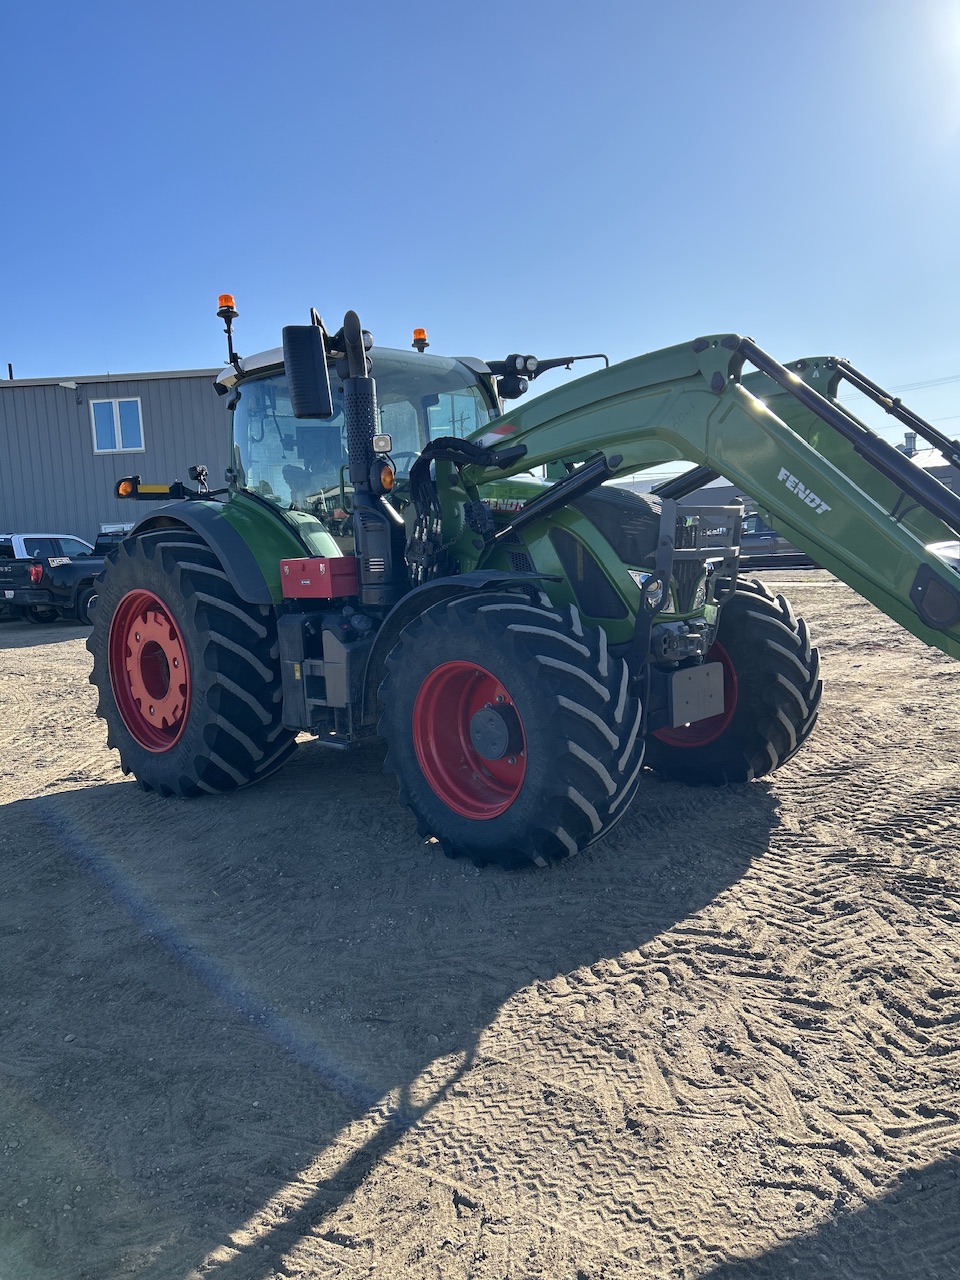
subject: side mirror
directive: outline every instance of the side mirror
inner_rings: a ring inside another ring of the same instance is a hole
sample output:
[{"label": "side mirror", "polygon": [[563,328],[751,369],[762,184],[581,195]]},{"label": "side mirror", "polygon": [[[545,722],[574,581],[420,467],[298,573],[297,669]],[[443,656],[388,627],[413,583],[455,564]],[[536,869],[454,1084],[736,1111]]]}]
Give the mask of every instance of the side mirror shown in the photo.
[{"label": "side mirror", "polygon": [[323,332],[318,325],[285,326],[282,331],[284,361],[294,415],[297,419],[310,418],[332,418],[334,410]]}]

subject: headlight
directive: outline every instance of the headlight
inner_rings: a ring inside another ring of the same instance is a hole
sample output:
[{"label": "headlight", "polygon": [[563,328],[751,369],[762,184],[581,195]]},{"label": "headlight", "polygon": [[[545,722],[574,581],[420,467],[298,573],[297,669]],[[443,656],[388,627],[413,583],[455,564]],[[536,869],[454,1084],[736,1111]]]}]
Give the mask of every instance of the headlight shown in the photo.
[{"label": "headlight", "polygon": [[699,583],[693,601],[693,610],[699,610],[705,606],[707,598],[707,581],[705,576]]},{"label": "headlight", "polygon": [[[649,591],[643,597],[649,607],[655,610],[659,609],[664,596],[664,585],[661,578],[657,578],[657,584]],[[653,575],[647,572],[630,569],[627,571],[643,593],[645,584]],[[672,597],[667,600],[668,611],[671,611]]]}]

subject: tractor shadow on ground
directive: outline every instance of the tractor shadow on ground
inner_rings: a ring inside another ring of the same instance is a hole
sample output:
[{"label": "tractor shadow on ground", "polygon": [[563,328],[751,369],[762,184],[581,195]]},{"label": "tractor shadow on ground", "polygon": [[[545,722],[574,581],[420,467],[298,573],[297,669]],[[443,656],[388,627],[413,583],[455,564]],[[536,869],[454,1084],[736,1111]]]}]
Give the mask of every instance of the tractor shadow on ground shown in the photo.
[{"label": "tractor shadow on ground", "polygon": [[0,619],[0,650],[11,650],[21,648],[33,649],[43,645],[59,644],[76,640],[79,635],[84,641],[91,630],[90,626],[79,622],[60,619],[48,624],[35,624],[22,619],[8,619]]},{"label": "tractor shadow on ground", "polygon": [[943,1280],[960,1272],[960,1160],[942,1159],[906,1174],[885,1196],[855,1212],[843,1212],[813,1232],[801,1236],[759,1256],[723,1264],[703,1275],[700,1280],[781,1280],[785,1276],[822,1278],[828,1280]]},{"label": "tractor shadow on ground", "polygon": [[[629,814],[606,839],[577,859],[548,870],[510,873],[452,862],[421,841],[383,769],[380,745],[339,755],[310,742],[273,780],[232,796],[186,802],[162,800],[127,782],[69,791],[0,807],[5,891],[0,897],[0,958],[9,1007],[3,1020],[6,1130],[20,1143],[15,1183],[0,1188],[4,1202],[26,1206],[0,1245],[0,1270],[15,1266],[21,1280],[54,1274],[49,1258],[71,1258],[75,1275],[135,1274],[149,1280],[185,1276],[258,1216],[266,1204],[313,1164],[309,1199],[257,1234],[256,1244],[209,1263],[205,1274],[228,1280],[272,1274],[299,1235],[317,1230],[393,1146],[471,1068],[480,1036],[510,996],[534,983],[640,948],[732,885],[767,847],[777,820],[773,789],[764,783],[705,792],[647,778]],[[75,1211],[32,1221],[56,1177],[77,1188]],[[372,1109],[381,1117],[343,1159],[316,1162]]]}]

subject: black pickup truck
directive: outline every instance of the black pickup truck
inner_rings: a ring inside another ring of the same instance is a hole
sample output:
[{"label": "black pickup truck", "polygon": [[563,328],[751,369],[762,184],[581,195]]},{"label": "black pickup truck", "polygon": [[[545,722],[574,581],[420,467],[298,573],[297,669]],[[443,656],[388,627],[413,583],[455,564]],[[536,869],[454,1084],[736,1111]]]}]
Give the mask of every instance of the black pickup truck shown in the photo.
[{"label": "black pickup truck", "polygon": [[105,550],[98,555],[90,544],[72,535],[50,534],[0,534],[0,604],[6,613],[18,614],[35,623],[47,623],[62,618],[90,624],[97,594],[96,578],[103,571]]}]

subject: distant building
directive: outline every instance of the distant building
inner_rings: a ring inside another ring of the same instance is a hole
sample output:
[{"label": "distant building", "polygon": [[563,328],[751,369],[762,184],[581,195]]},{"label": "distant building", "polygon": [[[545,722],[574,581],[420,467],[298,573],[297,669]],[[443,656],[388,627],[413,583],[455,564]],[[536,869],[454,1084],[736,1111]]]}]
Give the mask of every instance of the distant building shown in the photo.
[{"label": "distant building", "polygon": [[93,542],[100,524],[139,519],[148,509],[145,503],[119,502],[113,495],[117,479],[138,473],[145,483],[169,483],[177,479],[189,484],[188,467],[199,462],[209,467],[211,488],[220,487],[229,455],[229,417],[226,398],[216,395],[213,383],[220,369],[64,378],[0,380],[0,531],[48,531],[72,533]]},{"label": "distant building", "polygon": [[[724,506],[739,502],[745,503],[747,509],[753,510],[755,506],[749,498],[745,498],[741,489],[722,477],[718,478],[679,500],[679,505],[683,507],[696,506]],[[623,480],[614,481],[613,484],[639,494],[651,493],[655,483],[646,481],[638,477],[629,477]]]},{"label": "distant building", "polygon": [[916,432],[905,432],[903,444],[895,447],[916,464],[955,493],[960,493],[960,471],[946,460],[938,450],[928,447],[918,449]]}]

